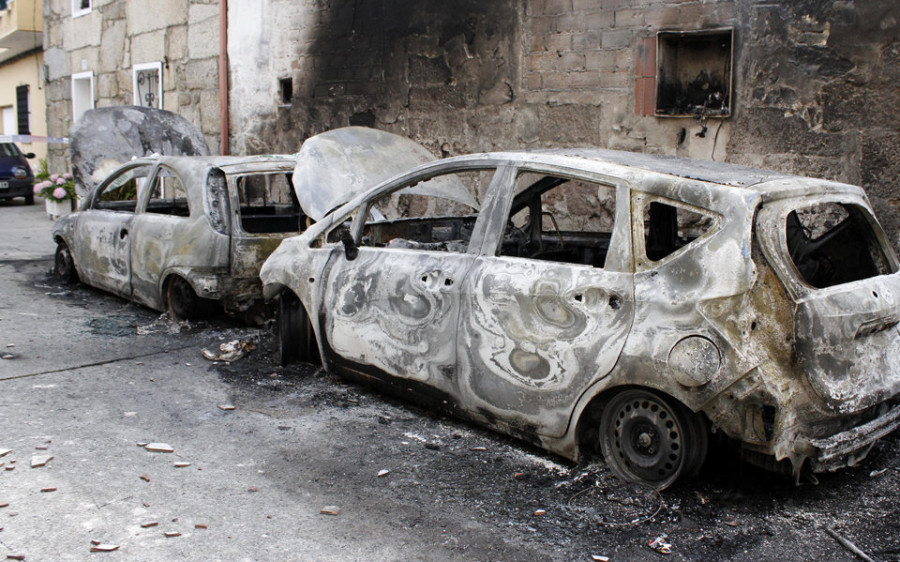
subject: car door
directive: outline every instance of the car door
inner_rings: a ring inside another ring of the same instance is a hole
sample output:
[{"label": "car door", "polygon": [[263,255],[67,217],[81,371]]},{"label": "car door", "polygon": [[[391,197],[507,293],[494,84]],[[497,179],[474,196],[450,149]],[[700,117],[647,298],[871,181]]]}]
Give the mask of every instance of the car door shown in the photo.
[{"label": "car door", "polygon": [[121,167],[102,183],[92,194],[87,209],[78,214],[73,252],[75,262],[79,267],[79,274],[86,283],[126,297],[131,297],[131,230],[135,215],[139,193],[152,173],[155,166],[146,162]]},{"label": "car door", "polygon": [[[433,172],[391,185],[380,195],[363,204],[358,215],[358,246],[347,252],[339,252],[331,257],[324,298],[325,311],[324,337],[326,351],[340,368],[377,375],[382,373],[422,384],[445,395],[457,397],[456,368],[456,336],[461,298],[460,291],[476,257],[472,252],[480,243],[475,234],[480,200],[495,173],[492,168],[473,171]],[[451,202],[435,194],[458,192],[459,185],[465,185],[473,195],[472,205]]]},{"label": "car door", "polygon": [[486,245],[464,283],[459,332],[460,375],[464,401],[471,410],[484,417],[503,420],[515,427],[549,436],[560,436],[565,432],[574,404],[589,385],[608,374],[617,362],[632,323],[634,311],[633,275],[630,270],[630,232],[628,187],[609,178],[583,177],[528,169],[517,175],[516,190],[533,200],[508,202],[513,216],[503,215],[496,225],[493,244]]}]

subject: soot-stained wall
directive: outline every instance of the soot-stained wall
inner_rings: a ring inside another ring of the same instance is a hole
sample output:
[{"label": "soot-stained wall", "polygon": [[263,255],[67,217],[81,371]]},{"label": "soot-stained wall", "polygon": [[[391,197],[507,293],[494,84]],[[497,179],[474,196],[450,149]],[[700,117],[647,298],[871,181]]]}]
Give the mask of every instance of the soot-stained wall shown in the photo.
[{"label": "soot-stained wall", "polygon": [[[229,23],[232,137],[235,152],[296,151],[306,136],[349,124],[367,125],[409,136],[440,156],[507,148],[589,145],[735,162],[860,184],[868,191],[895,244],[900,238],[900,225],[893,217],[900,195],[895,186],[900,178],[900,88],[900,24],[893,0],[770,1],[576,0],[449,0],[442,2],[335,0],[262,0],[249,12],[231,2]],[[641,75],[654,74],[656,32],[733,28],[734,62],[730,117],[725,120],[659,117],[641,109]],[[285,100],[280,88],[290,83],[291,100]]]}]

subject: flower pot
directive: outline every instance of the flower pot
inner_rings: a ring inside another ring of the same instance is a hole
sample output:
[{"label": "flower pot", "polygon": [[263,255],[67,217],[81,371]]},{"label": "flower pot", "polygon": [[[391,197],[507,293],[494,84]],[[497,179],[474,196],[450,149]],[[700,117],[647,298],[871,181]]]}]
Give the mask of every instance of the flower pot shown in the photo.
[{"label": "flower pot", "polygon": [[71,212],[71,200],[65,200],[57,202],[49,199],[45,199],[45,203],[46,211],[51,220],[55,220],[61,216]]}]

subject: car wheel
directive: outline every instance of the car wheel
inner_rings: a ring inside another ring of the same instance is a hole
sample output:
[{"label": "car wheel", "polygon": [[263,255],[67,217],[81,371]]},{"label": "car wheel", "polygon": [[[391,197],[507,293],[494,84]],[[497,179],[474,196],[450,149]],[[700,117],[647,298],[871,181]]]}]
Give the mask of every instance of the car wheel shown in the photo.
[{"label": "car wheel", "polygon": [[33,193],[24,196],[25,204],[28,205],[34,205],[35,201]]},{"label": "car wheel", "polygon": [[53,271],[56,278],[67,283],[73,283],[78,280],[78,276],[71,253],[65,242],[58,242],[55,254],[54,267]]},{"label": "car wheel", "polygon": [[177,320],[192,320],[198,317],[201,309],[199,299],[193,289],[187,281],[181,277],[176,276],[169,281],[166,287],[166,295],[167,311],[172,319]]},{"label": "car wheel", "polygon": [[707,433],[701,418],[680,404],[653,391],[641,389],[631,389],[622,391],[610,398],[604,407],[601,415],[599,436],[601,448],[608,467],[618,477],[626,481],[644,483],[661,490],[666,488],[683,475],[689,475],[699,470],[705,459],[707,447]]},{"label": "car wheel", "polygon": [[315,342],[311,325],[303,305],[295,295],[289,291],[285,291],[280,295],[277,312],[278,358],[282,366],[297,361],[307,362],[316,361],[316,354],[314,350]]}]

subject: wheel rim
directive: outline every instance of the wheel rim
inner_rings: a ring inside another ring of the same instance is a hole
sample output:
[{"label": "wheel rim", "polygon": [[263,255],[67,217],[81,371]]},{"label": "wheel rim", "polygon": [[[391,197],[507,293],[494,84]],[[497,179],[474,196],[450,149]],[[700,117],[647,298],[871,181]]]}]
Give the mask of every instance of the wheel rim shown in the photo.
[{"label": "wheel rim", "polygon": [[644,390],[629,390],[616,395],[604,409],[601,421],[601,444],[604,455],[611,470],[624,480],[647,483],[661,489],[670,485],[683,473],[691,446],[690,439],[685,430],[687,423],[681,413],[660,396]]}]

